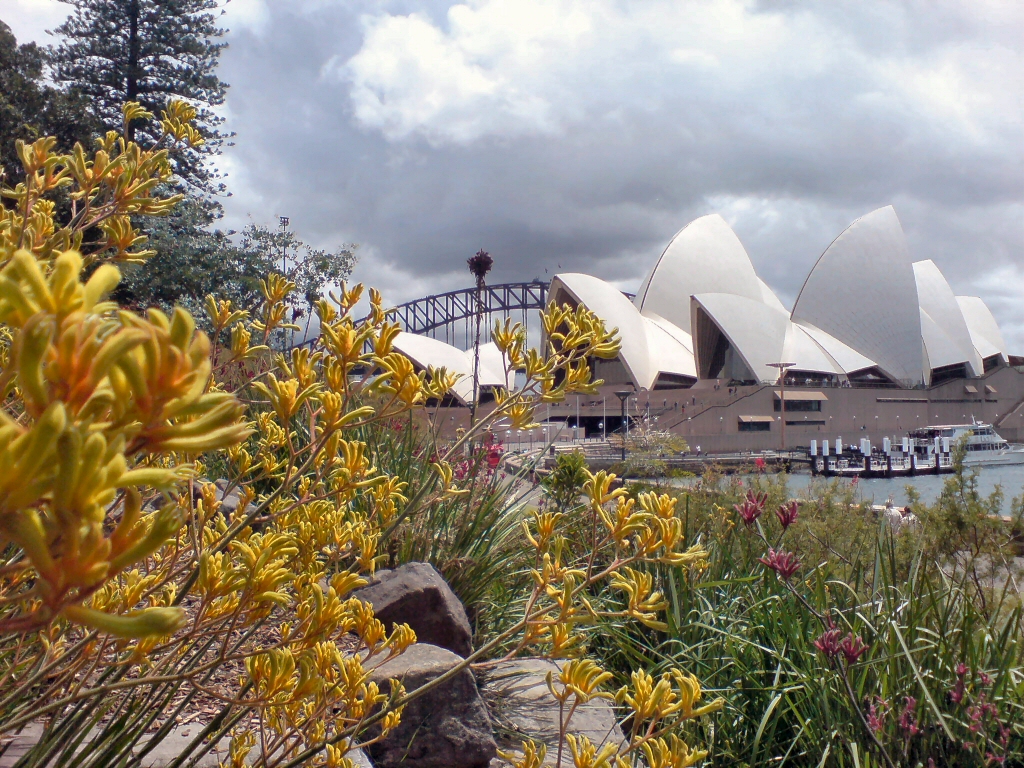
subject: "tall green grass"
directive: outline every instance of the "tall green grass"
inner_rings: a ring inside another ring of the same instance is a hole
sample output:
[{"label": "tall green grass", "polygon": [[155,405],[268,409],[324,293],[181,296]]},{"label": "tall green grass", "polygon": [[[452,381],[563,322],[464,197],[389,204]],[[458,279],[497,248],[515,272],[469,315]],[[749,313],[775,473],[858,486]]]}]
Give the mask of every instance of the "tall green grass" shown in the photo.
[{"label": "tall green grass", "polygon": [[[467,608],[479,644],[502,628],[507,620],[512,618],[519,596],[529,588],[521,524],[528,504],[537,500],[526,471],[512,474],[503,469],[491,470],[486,463],[486,452],[478,446],[453,463],[456,484],[465,493],[429,505],[388,533],[384,548],[388,554],[387,566],[393,567],[412,561],[431,562]],[[422,485],[431,481],[431,463],[439,450],[438,440],[423,424],[411,421],[373,427],[362,436],[375,454],[382,470],[402,477],[410,484],[405,494],[411,497]]]},{"label": "tall green grass", "polygon": [[[684,521],[689,541],[702,544],[709,553],[707,569],[699,573],[660,566],[654,574],[668,604],[665,633],[635,625],[605,624],[588,628],[590,651],[621,677],[639,667],[657,674],[672,666],[696,674],[711,694],[725,697],[726,709],[695,724],[693,739],[709,746],[708,766],[868,767],[889,765],[874,741],[879,740],[892,765],[908,766],[1024,765],[1024,644],[1020,596],[995,565],[1007,557],[1005,527],[987,517],[1000,500],[980,497],[970,474],[962,471],[951,478],[936,505],[914,504],[922,526],[897,536],[859,500],[850,482],[813,483],[802,501],[799,520],[784,534],[772,511],[790,496],[783,476],[746,480],[707,473],[695,487],[680,494],[677,513]],[[394,534],[393,561],[430,560],[447,577],[476,620],[479,641],[496,631],[505,617],[515,615],[528,587],[529,562],[518,527],[528,506],[548,501],[524,493],[526,479],[486,473],[478,457],[469,456],[462,481],[469,494],[437,505]],[[803,564],[793,583],[813,611],[831,616],[839,628],[864,638],[869,650],[848,669],[853,699],[836,667],[813,645],[823,629],[818,619],[759,561],[767,547],[732,509],[749,489],[769,495],[761,524],[770,546],[796,552]],[[407,462],[402,474],[419,483],[429,470],[429,436],[408,428],[374,437],[392,444],[377,451],[388,462]],[[565,507],[586,528],[586,511],[564,503],[574,495],[563,488],[551,503]],[[616,595],[599,594],[594,601],[615,602]],[[873,739],[863,720],[873,715]],[[965,690],[959,703],[955,700],[961,679]],[[971,719],[984,706],[983,717]]]},{"label": "tall green grass", "polygon": [[[799,553],[803,564],[795,586],[816,611],[834,616],[837,626],[865,639],[870,649],[848,670],[857,701],[851,701],[841,677],[812,643],[823,631],[817,619],[759,561],[765,545],[730,512],[743,490],[736,481],[715,479],[681,498],[680,505],[691,539],[705,544],[710,556],[708,569],[698,577],[676,569],[662,569],[657,575],[668,600],[667,633],[608,626],[594,649],[619,671],[644,664],[654,672],[676,665],[693,672],[727,702],[724,712],[701,723],[698,736],[711,748],[710,764],[725,766],[858,766],[883,764],[861,715],[884,715],[875,733],[896,765],[977,766],[995,764],[1020,765],[1024,759],[1024,679],[1021,608],[1009,585],[991,586],[984,604],[967,569],[940,568],[924,529],[897,536],[854,500],[849,484],[818,485],[802,507],[802,519],[783,537],[770,512],[787,495],[784,484],[766,480],[754,483],[770,495],[763,522],[769,541]],[[968,690],[960,704],[953,701],[961,663],[969,669],[963,676]],[[1002,727],[997,726],[991,710],[975,722],[972,708],[995,705]],[[916,702],[900,726],[909,698]]]}]

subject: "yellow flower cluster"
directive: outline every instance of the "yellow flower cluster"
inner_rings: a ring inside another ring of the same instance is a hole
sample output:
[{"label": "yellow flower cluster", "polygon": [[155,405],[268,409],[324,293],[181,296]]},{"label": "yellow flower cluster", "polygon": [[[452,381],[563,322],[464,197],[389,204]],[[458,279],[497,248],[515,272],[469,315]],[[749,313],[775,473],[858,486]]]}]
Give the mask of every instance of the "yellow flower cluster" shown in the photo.
[{"label": "yellow flower cluster", "polygon": [[[439,504],[465,497],[453,465],[497,418],[519,429],[532,423],[536,405],[595,390],[590,361],[618,354],[616,335],[584,307],[552,306],[542,313],[545,350],[528,349],[522,325],[500,322],[492,333],[509,373],[523,373],[525,385],[497,393],[492,411],[425,461],[419,480],[384,471],[367,434],[445,396],[457,380],[444,369],[419,370],[393,347],[397,332],[377,291],[344,285],[315,304],[321,335],[310,347],[285,349],[293,282],[272,273],[261,284],[263,302],[252,314],[211,296],[207,301],[209,338],[186,312],[133,314],[106,300],[120,276],[113,262],[147,258],[132,216],[165,214],[177,200],[155,194],[171,172],[166,148],[148,150],[111,132],[91,155],[78,145],[69,155],[53,154],[53,139],[18,145],[26,180],[1,192],[14,203],[0,214],[0,553],[0,607],[0,735],[40,718],[87,707],[131,710],[137,700],[160,701],[157,712],[132,715],[139,739],[153,722],[170,723],[200,694],[221,704],[210,731],[189,748],[196,758],[224,736],[232,740],[224,766],[242,766],[257,752],[262,765],[348,767],[348,750],[384,737],[399,724],[403,705],[417,694],[392,681],[386,692],[370,680],[369,668],[402,652],[417,639],[404,624],[387,631],[368,604],[350,596],[377,568],[393,533]],[[605,472],[587,482],[593,537],[575,541],[562,514],[538,510],[523,530],[535,552],[534,587],[521,621],[479,651],[528,649],[568,661],[547,684],[569,712],[594,697],[609,698],[609,674],[584,657],[585,627],[601,616],[659,626],[664,602],[644,564],[700,565],[704,551],[685,545],[672,499],[650,493],[629,500]],[[695,706],[701,693],[696,679],[674,673],[656,682],[640,675],[614,699],[633,712],[633,733],[626,749],[566,738],[577,768],[625,765],[626,755],[641,753],[656,768],[689,765],[699,756],[668,730],[719,705]],[[173,102],[162,115],[163,144],[197,143],[192,107]],[[61,225],[50,197],[59,189],[71,200],[70,218]],[[521,765],[537,768],[545,752],[530,745]],[[124,123],[153,117],[135,104],[127,104]],[[90,248],[84,244],[85,232],[102,234]]]},{"label": "yellow flower cluster", "polygon": [[[76,621],[127,636],[169,631],[180,621],[180,611],[153,609],[126,618],[103,615],[79,605],[91,592],[126,567],[152,555],[182,524],[172,507],[143,516],[135,488],[169,489],[189,474],[189,464],[153,460],[173,454],[192,454],[229,447],[244,438],[248,430],[240,421],[242,408],[232,395],[206,391],[210,371],[209,342],[183,310],[169,318],[154,309],[146,319],[121,311],[103,300],[118,280],[117,269],[105,264],[82,282],[83,259],[76,251],[66,251],[54,257],[47,268],[30,251],[17,249],[0,271],[0,320],[12,333],[11,352],[0,378],[0,392],[13,406],[0,414],[0,540],[18,545],[38,580],[19,596],[24,610],[0,624],[9,631],[43,625],[60,613]],[[121,519],[108,531],[106,514],[120,494],[123,500]]]},{"label": "yellow flower cluster", "polygon": [[[668,629],[657,617],[667,606],[644,563],[700,568],[706,560],[706,553],[698,546],[684,547],[682,525],[675,512],[676,499],[665,494],[645,493],[630,499],[622,488],[613,490],[615,476],[602,471],[588,474],[584,489],[592,520],[590,540],[573,541],[566,515],[548,510],[535,510],[531,523],[524,523],[525,535],[536,551],[537,565],[532,571],[535,588],[527,604],[523,634],[506,659],[531,646],[541,646],[549,657],[569,657],[558,676],[549,673],[547,683],[552,696],[560,703],[563,716],[560,740],[568,745],[575,768],[626,768],[638,753],[654,768],[678,768],[693,765],[708,753],[692,749],[676,732],[684,722],[722,708],[722,699],[697,707],[703,693],[697,678],[672,669],[657,681],[643,671],[633,672],[631,683],[613,695],[601,689],[613,676],[585,657],[586,637],[583,628],[599,619],[631,619],[654,629]],[[574,736],[567,728],[576,708],[596,697],[612,698],[630,711],[631,733],[624,744],[593,745],[585,736]],[[528,741],[519,755],[505,755],[518,768],[535,768],[543,764],[545,750]],[[625,604],[622,608],[594,599],[603,583],[623,596]]]}]

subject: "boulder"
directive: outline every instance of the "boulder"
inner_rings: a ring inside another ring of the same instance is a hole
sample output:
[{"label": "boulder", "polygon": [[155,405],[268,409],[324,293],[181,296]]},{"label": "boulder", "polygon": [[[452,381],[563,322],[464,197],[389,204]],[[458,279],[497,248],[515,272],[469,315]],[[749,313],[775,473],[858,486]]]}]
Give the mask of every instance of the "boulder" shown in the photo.
[{"label": "boulder", "polygon": [[394,624],[406,623],[415,631],[418,641],[444,648],[465,658],[472,653],[472,631],[464,607],[438,572],[429,563],[410,563],[393,570],[379,570],[372,582],[351,595],[372,604],[376,616],[390,631]]},{"label": "boulder", "polygon": [[[234,487],[229,493],[224,494],[231,482],[224,478],[213,481],[216,497],[221,503],[220,514],[229,519],[234,515],[240,504],[239,487]],[[161,495],[157,495],[149,500],[144,506],[145,511],[157,510],[167,503],[165,497]],[[209,482],[204,479],[200,479],[192,485],[192,497],[193,503],[198,503],[202,498],[201,488],[203,483]]]},{"label": "boulder", "polygon": [[[486,768],[496,755],[496,747],[486,706],[481,698],[472,672],[467,668],[448,681],[409,703],[403,711],[400,725],[389,733],[385,739],[365,749],[376,768]],[[418,642],[401,655],[372,669],[369,677],[386,693],[389,689],[389,678],[398,678],[409,692],[442,675],[463,660],[449,650]]]},{"label": "boulder", "polygon": [[361,749],[356,748],[347,753],[346,757],[353,762],[355,768],[375,768]]},{"label": "boulder", "polygon": [[220,512],[224,517],[229,519],[233,517],[240,504],[240,497],[238,487],[234,487],[229,493],[224,494],[230,483],[226,478],[221,478],[215,481],[215,485],[217,489],[217,497],[221,502]]},{"label": "boulder", "polygon": [[[560,671],[559,662],[543,659],[516,659],[501,663],[490,669],[481,681],[482,691],[496,729],[501,735],[500,741],[502,749],[519,751],[523,740],[528,739],[547,745],[549,757],[557,752],[559,729],[559,705],[547,688],[546,675],[551,671],[556,677]],[[577,708],[569,723],[568,733],[584,735],[594,744],[599,746],[607,742],[622,744],[625,738],[617,722],[615,712],[610,703],[603,699],[593,699]]]}]

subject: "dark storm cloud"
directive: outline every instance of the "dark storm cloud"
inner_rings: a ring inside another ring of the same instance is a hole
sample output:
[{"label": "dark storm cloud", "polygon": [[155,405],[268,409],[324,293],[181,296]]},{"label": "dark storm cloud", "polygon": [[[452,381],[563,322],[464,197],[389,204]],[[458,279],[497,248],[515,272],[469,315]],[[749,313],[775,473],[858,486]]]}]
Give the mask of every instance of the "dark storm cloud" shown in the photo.
[{"label": "dark storm cloud", "polygon": [[1022,129],[1024,12],[1018,4],[998,2],[742,2],[476,0],[460,7],[444,2],[232,1],[226,18],[233,27],[221,74],[231,85],[227,110],[238,141],[225,158],[234,195],[227,206],[232,224],[287,215],[304,238],[326,247],[353,240],[362,246],[358,278],[379,286],[394,302],[468,283],[464,259],[483,246],[497,257],[494,280],[517,280],[573,269],[635,286],[673,233],[694,217],[717,210],[736,228],[762,277],[789,303],[818,255],[853,219],[881,205],[895,203],[915,258],[934,258],[957,292],[984,296],[1019,350],[1024,350],[1024,315],[1013,298],[1024,286],[1024,133]]}]

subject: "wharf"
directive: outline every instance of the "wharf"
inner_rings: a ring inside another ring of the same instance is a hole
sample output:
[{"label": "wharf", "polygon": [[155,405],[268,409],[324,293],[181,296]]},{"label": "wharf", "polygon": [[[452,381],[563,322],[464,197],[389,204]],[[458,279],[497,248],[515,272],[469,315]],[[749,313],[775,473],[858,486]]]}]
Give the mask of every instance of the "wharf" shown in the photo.
[{"label": "wharf", "polygon": [[[662,463],[668,471],[677,471],[701,474],[707,467],[712,466],[727,474],[758,471],[785,472],[805,470],[810,467],[811,458],[804,451],[789,451],[785,452],[769,451],[757,452],[746,451],[740,452],[695,455],[694,453],[667,455],[657,455],[643,454],[643,459]],[[612,444],[590,442],[585,444],[551,446],[537,466],[547,469],[553,468],[558,454],[579,451],[583,452],[589,469],[593,471],[607,470],[622,464],[621,447]],[[627,461],[631,454],[627,452]]]},{"label": "wharf", "polygon": [[899,442],[885,438],[881,447],[872,446],[871,441],[865,438],[861,439],[859,445],[845,445],[840,438],[835,441],[835,450],[830,453],[830,441],[824,440],[819,449],[818,440],[812,440],[807,456],[812,474],[833,477],[893,477],[952,473],[954,465],[949,438],[936,438],[933,445],[925,444],[916,447],[914,440],[906,438]]}]

